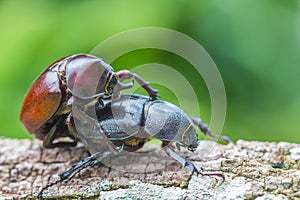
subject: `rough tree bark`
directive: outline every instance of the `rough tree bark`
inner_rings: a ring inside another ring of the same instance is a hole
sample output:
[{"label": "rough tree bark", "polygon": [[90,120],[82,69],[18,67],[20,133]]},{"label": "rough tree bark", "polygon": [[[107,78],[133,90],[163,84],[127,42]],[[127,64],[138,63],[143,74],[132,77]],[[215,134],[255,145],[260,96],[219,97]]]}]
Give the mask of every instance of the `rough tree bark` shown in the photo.
[{"label": "rough tree bark", "polygon": [[[175,162],[166,164],[162,159],[156,160],[151,156],[141,162],[133,163],[130,168],[139,170],[140,164],[153,163],[152,172],[144,173],[129,173],[125,170],[121,171],[101,165],[83,170],[70,181],[53,186],[44,192],[44,198],[77,199],[193,199],[277,199],[300,198],[300,145],[283,142],[278,143],[258,142],[250,142],[240,140],[234,145],[222,145],[209,141],[203,141],[196,152],[183,151],[182,155],[193,163],[199,168],[206,172],[219,171],[223,173],[227,179],[223,182],[220,178],[195,176],[190,177],[188,171]],[[1,138],[0,143],[0,199],[34,199],[40,187],[57,178],[57,174],[62,173],[87,155],[83,147],[47,149],[42,149],[38,141],[7,139]],[[148,146],[158,154],[163,155],[158,147]],[[162,171],[161,165],[166,165]],[[156,166],[159,170],[155,171]]]}]

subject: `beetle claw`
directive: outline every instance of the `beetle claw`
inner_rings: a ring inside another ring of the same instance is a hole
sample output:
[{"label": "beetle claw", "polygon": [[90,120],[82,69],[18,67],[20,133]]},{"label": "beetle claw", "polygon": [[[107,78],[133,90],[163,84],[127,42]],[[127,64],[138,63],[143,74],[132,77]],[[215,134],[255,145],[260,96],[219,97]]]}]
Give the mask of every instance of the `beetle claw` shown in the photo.
[{"label": "beetle claw", "polygon": [[195,173],[196,173],[198,177],[200,173],[201,175],[201,172],[196,168],[194,164],[188,161],[186,161],[184,167],[190,168],[189,169],[191,172],[191,176]]},{"label": "beetle claw", "polygon": [[217,176],[222,178],[224,182],[225,178],[224,175],[221,173],[216,172],[212,173],[204,173],[199,170],[194,164],[188,161],[180,156],[169,147],[168,145],[164,144],[163,143],[163,148],[167,154],[176,160],[180,163],[181,163],[183,167],[187,167],[190,171],[191,172],[191,176],[195,173],[196,173],[198,177],[199,175],[204,176]]},{"label": "beetle claw", "polygon": [[208,173],[204,173],[199,170],[194,164],[188,161],[187,160],[184,167],[188,167],[191,172],[191,177],[195,172],[197,176],[201,175],[202,176],[216,176],[222,178],[222,181],[225,181],[225,176],[221,173],[216,172],[210,173],[206,172]]}]

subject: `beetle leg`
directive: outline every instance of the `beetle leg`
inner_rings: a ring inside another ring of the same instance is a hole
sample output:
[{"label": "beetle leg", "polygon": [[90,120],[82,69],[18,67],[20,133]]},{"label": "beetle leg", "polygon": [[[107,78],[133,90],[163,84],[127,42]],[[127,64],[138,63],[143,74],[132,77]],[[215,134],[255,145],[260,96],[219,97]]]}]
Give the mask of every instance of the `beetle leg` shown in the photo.
[{"label": "beetle leg", "polygon": [[147,82],[141,78],[141,77],[134,73],[129,72],[131,71],[125,70],[121,70],[116,73],[122,83],[123,80],[130,79],[134,78],[133,79],[138,82],[138,84],[142,86],[147,92],[153,100],[157,99],[158,95],[158,90],[152,88],[149,84],[149,82]]},{"label": "beetle leg", "polygon": [[85,139],[87,143],[89,139],[96,139],[100,141],[106,145],[110,151],[114,153],[115,154],[121,151],[122,151],[124,146],[118,147],[113,144],[106,135],[103,131],[99,125],[99,123],[96,119],[95,120],[96,116],[94,118],[89,115],[78,108],[74,106],[72,111],[72,118],[67,124],[69,128],[70,132],[72,132],[76,133],[77,132],[74,124],[74,115],[76,119],[77,120],[83,123],[83,126],[78,130],[82,131],[87,129],[91,132],[90,133],[88,137],[87,135]]},{"label": "beetle leg", "polygon": [[206,173],[202,172],[198,169],[196,167],[194,164],[188,161],[176,153],[168,144],[169,143],[163,143],[163,148],[164,150],[167,154],[168,155],[180,163],[183,167],[188,167],[191,172],[191,176],[195,173],[196,173],[198,177],[198,175],[205,176],[217,176],[223,179],[223,181],[225,180],[225,176],[221,173],[216,172],[210,173]]},{"label": "beetle leg", "polygon": [[118,99],[120,96],[120,91],[131,88],[131,86],[132,88],[134,84],[133,79],[131,82],[127,84],[123,84],[120,82],[118,82],[114,88],[113,93],[114,91],[113,99],[114,97],[114,100]]},{"label": "beetle leg", "polygon": [[108,152],[100,153],[98,152],[93,154],[90,156],[84,159],[78,163],[72,166],[72,168],[61,174],[59,174],[60,178],[63,178],[63,180],[66,183],[75,175],[77,174],[84,169],[88,167],[92,167],[100,163],[100,161],[110,155],[111,153],[110,151],[106,151]]},{"label": "beetle leg", "polygon": [[207,124],[203,123],[201,119],[202,118],[191,117],[190,118],[195,125],[198,126],[203,133],[208,136],[215,139],[219,139],[228,143],[232,143],[232,140],[227,136],[214,135],[209,129]]},{"label": "beetle leg", "polygon": [[45,186],[38,192],[37,197],[42,197],[42,194],[44,190],[55,185],[64,181],[67,182],[75,175],[79,173],[82,170],[88,167],[92,167],[100,163],[100,161],[111,154],[111,152],[107,151],[109,152],[102,153],[98,152],[86,158],[74,165],[68,170],[58,175],[59,177],[60,178],[50,183]]},{"label": "beetle leg", "polygon": [[[72,146],[76,146],[77,142],[77,140],[71,135],[68,136],[69,138],[73,140],[74,141],[66,142],[58,142],[54,143],[54,140],[58,138],[61,134],[61,126],[63,126],[63,118],[60,118],[53,126],[48,133],[44,139],[43,143],[43,147],[48,148],[65,147]],[[62,130],[64,130],[63,128]]]}]

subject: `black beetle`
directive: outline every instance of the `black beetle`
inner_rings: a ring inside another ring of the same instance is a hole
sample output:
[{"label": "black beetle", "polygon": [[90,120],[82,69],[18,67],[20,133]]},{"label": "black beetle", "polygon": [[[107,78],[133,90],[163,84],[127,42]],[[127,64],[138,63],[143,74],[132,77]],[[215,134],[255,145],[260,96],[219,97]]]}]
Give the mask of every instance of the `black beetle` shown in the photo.
[{"label": "black beetle", "polygon": [[[134,79],[146,90],[154,100],[157,96],[157,90],[152,89],[147,82],[137,75],[132,73],[127,70],[122,70],[115,73],[112,67],[106,63],[101,59],[91,55],[85,54],[76,54],[61,59],[55,62],[45,69],[35,81],[27,93],[22,106],[20,117],[22,123],[29,132],[39,139],[43,140],[43,146],[49,148],[55,147],[70,146],[76,145],[77,141],[69,131],[65,123],[66,118],[71,114],[71,110],[74,99],[78,99],[85,100],[85,102],[92,101],[96,98],[111,98],[113,89],[116,96],[122,90],[133,86],[133,82],[125,84],[120,83],[126,79]],[[70,139],[66,141],[59,139],[64,137]]]},{"label": "black beetle", "polygon": [[75,165],[67,171],[59,175],[58,180],[47,185],[40,190],[39,195],[47,188],[62,181],[67,181],[84,168],[98,164],[101,160],[114,153],[120,151],[135,151],[141,148],[150,139],[155,138],[162,141],[162,149],[170,156],[177,161],[184,167],[188,167],[192,174],[207,176],[218,176],[224,179],[224,175],[220,173],[204,173],[197,169],[193,164],[177,154],[170,144],[175,144],[185,147],[192,152],[198,147],[198,136],[196,127],[199,127],[204,134],[214,138],[222,140],[228,143],[232,141],[228,137],[213,135],[209,130],[206,124],[202,123],[200,118],[189,117],[183,110],[171,103],[160,100],[154,100],[146,96],[131,94],[132,95],[122,94],[116,101],[112,100],[102,102],[83,109],[73,104],[73,115],[74,119],[68,121],[69,129],[72,135],[82,141],[91,155]]}]

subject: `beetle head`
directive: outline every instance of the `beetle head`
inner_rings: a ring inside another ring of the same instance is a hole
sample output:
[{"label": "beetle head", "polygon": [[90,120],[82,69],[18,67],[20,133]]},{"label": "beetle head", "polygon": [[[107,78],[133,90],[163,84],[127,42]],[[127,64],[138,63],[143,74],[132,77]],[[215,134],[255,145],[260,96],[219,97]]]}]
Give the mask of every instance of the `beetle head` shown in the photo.
[{"label": "beetle head", "polygon": [[114,86],[117,81],[117,78],[114,72],[112,67],[101,59],[91,55],[85,54],[80,54],[71,56],[64,60],[59,68],[59,73],[63,74],[66,82],[67,88],[72,94],[78,98],[83,99],[89,99],[95,97],[112,94],[110,88]]},{"label": "beetle head", "polygon": [[196,150],[196,149],[198,146],[198,136],[197,131],[193,125],[191,123],[190,125],[183,134],[182,137],[182,141],[184,145],[188,147],[188,150],[192,151]]}]

